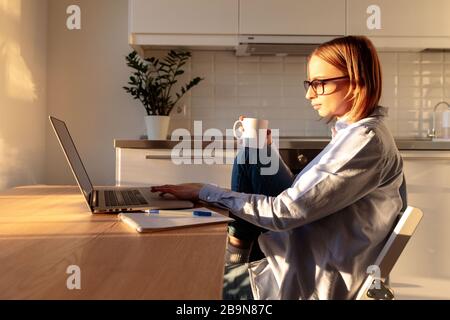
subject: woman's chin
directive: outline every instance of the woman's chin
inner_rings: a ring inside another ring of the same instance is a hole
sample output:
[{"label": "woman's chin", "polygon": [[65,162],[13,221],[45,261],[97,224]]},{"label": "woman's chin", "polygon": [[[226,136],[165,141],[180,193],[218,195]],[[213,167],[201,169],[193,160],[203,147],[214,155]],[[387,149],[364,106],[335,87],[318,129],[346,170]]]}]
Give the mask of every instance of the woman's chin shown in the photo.
[{"label": "woman's chin", "polygon": [[318,109],[320,110],[317,110],[318,113],[320,117],[324,118],[330,115],[324,110]]}]

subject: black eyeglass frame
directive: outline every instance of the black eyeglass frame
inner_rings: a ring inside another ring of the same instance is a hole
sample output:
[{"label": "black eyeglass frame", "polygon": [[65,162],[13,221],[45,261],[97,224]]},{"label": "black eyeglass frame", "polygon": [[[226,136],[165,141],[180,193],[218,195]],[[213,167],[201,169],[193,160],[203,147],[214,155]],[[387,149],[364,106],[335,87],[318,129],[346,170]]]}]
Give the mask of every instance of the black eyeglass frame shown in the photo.
[{"label": "black eyeglass frame", "polygon": [[[309,89],[309,87],[312,87],[312,90],[318,95],[323,95],[325,91],[325,86],[324,86],[326,82],[331,81],[346,79],[349,79],[349,76],[342,76],[338,77],[321,79],[315,79],[311,81],[306,80],[303,82],[306,93]],[[322,89],[320,94],[316,89],[312,85],[314,82],[318,82],[321,86]]]}]

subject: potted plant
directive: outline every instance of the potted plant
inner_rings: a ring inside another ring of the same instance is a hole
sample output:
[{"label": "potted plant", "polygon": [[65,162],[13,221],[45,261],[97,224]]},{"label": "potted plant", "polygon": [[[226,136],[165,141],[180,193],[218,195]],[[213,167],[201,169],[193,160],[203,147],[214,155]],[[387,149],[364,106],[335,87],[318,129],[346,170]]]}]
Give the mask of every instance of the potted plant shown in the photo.
[{"label": "potted plant", "polygon": [[167,137],[171,111],[184,94],[204,79],[197,76],[188,83],[181,87],[181,91],[176,93],[176,98],[172,97],[171,92],[173,85],[177,83],[176,78],[185,73],[182,68],[191,56],[190,52],[170,50],[166,56],[161,60],[153,57],[141,59],[135,50],[126,57],[127,65],[134,70],[129,79],[128,86],[123,88],[129,93],[143,104],[147,114],[145,121],[147,129],[147,135],[149,140],[165,140]]}]

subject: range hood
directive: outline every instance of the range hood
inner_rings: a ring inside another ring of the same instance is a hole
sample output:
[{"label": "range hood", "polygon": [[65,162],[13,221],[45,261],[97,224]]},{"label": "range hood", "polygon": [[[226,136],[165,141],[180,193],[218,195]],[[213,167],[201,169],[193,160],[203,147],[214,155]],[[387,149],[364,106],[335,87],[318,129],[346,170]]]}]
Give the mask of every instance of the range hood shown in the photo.
[{"label": "range hood", "polygon": [[275,55],[279,56],[294,55],[308,55],[320,44],[340,36],[337,35],[331,36],[301,36],[279,35],[240,35],[238,38],[239,43],[236,47],[236,56],[267,55]]}]

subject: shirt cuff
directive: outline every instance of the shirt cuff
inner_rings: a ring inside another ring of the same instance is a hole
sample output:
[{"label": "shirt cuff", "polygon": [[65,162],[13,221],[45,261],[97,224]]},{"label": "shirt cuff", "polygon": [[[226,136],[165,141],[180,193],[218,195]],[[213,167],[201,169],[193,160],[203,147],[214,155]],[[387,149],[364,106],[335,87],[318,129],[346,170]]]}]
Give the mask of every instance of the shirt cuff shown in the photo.
[{"label": "shirt cuff", "polygon": [[223,189],[215,185],[210,184],[206,184],[206,185],[202,187],[199,193],[199,199],[206,202],[218,202],[218,201],[221,197],[224,191]]}]

